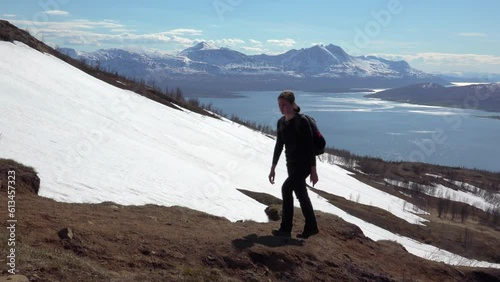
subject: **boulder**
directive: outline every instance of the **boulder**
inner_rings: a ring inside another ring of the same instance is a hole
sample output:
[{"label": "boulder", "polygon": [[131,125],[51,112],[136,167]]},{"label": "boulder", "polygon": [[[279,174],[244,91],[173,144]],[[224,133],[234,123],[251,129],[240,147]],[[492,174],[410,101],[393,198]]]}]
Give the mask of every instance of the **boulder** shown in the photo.
[{"label": "boulder", "polygon": [[58,235],[62,240],[67,239],[71,240],[72,238],[73,240],[74,236],[72,229],[68,227],[61,229],[58,233]]}]

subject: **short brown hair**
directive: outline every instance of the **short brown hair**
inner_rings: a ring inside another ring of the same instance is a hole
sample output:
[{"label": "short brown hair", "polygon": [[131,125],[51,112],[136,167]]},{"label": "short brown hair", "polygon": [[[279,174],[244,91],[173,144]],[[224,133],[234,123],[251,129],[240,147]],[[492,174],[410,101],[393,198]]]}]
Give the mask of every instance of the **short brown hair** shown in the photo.
[{"label": "short brown hair", "polygon": [[293,104],[295,101],[295,97],[293,92],[289,90],[284,90],[279,94],[278,99],[282,98],[289,101],[289,102]]}]

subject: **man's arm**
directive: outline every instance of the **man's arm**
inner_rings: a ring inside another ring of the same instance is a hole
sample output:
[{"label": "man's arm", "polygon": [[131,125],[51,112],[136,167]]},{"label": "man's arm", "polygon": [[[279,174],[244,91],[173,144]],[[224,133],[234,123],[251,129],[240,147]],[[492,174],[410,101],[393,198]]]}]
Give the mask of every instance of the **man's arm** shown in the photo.
[{"label": "man's arm", "polygon": [[274,149],[273,158],[272,163],[274,168],[276,166],[278,162],[283,149],[284,143],[281,132],[282,129],[280,125],[280,120],[278,120],[277,127],[277,132],[276,141]]},{"label": "man's arm", "polygon": [[274,184],[275,173],[275,169],[278,162],[283,149],[283,145],[284,145],[281,135],[280,121],[279,119],[277,126],[277,133],[275,146],[273,156],[272,164],[269,176],[268,177],[271,184]]},{"label": "man's arm", "polygon": [[307,118],[303,116],[303,119],[301,123],[301,132],[303,132],[304,144],[305,148],[304,149],[306,155],[309,159],[311,168],[310,173],[310,181],[312,182],[313,186],[317,183],[319,178],[318,177],[316,167],[316,158],[313,139],[313,135],[312,128]]},{"label": "man's arm", "polygon": [[309,122],[305,116],[304,115],[301,121],[301,126],[300,131],[303,135],[305,148],[304,148],[306,156],[308,157],[311,165],[311,167],[316,166],[316,158],[313,140],[313,135],[312,128]]}]

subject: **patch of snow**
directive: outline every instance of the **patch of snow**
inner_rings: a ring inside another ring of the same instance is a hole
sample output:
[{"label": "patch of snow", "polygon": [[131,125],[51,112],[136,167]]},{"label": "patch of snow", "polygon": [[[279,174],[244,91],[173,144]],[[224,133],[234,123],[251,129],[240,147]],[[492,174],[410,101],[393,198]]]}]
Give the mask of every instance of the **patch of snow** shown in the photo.
[{"label": "patch of snow", "polygon": [[384,179],[384,181],[392,185],[411,190],[414,185],[417,185],[421,192],[427,195],[439,198],[448,199],[453,201],[465,203],[483,210],[486,211],[500,207],[500,201],[488,201],[480,195],[470,192],[458,191],[440,184],[433,184],[433,186],[427,186],[418,184],[413,182],[403,183],[404,182],[388,179]]}]

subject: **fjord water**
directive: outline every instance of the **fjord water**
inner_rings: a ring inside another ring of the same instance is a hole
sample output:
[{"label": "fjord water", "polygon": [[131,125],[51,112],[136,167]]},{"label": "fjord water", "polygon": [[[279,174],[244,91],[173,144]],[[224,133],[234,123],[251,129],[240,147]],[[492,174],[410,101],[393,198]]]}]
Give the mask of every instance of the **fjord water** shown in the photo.
[{"label": "fjord water", "polygon": [[[416,161],[451,166],[483,169],[497,172],[500,171],[500,148],[497,143],[500,138],[500,121],[486,117],[500,114],[474,110],[416,105],[386,101],[365,97],[366,92],[344,93],[323,93],[295,91],[297,102],[304,113],[312,115],[316,120],[329,145],[339,149],[344,149],[356,154],[372,156],[394,161]],[[239,118],[275,127],[277,121],[281,116],[277,104],[278,91],[247,91],[238,93],[238,98],[199,98],[202,103],[211,103],[228,115],[236,114]]]}]

